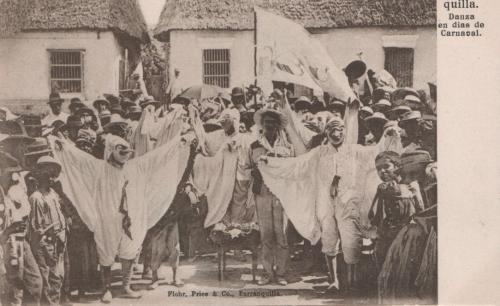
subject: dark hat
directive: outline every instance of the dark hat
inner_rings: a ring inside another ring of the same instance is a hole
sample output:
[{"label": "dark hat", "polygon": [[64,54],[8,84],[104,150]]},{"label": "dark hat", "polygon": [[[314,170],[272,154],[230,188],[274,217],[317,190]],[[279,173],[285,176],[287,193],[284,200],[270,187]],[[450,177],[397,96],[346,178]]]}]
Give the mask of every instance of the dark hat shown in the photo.
[{"label": "dark hat", "polygon": [[209,133],[214,131],[222,129],[222,127],[218,121],[219,120],[214,119],[211,119],[207,120],[203,125],[203,129],[204,127],[205,132]]},{"label": "dark hat", "polygon": [[312,107],[312,103],[309,98],[305,96],[301,96],[296,100],[294,104],[294,108],[296,111],[303,110],[308,110],[310,111]]},{"label": "dark hat", "polygon": [[396,106],[404,105],[405,104],[404,100],[408,95],[412,95],[416,97],[420,97],[417,91],[412,88],[408,87],[402,87],[404,88],[399,88],[395,90],[391,93],[391,102]]},{"label": "dark hat", "polygon": [[372,101],[374,104],[378,102],[379,100],[384,99],[390,101],[391,99],[390,88],[386,87],[379,87],[375,89],[372,94]]},{"label": "dark hat", "polygon": [[192,102],[187,98],[179,95],[173,99],[172,104],[179,104],[184,105],[188,105]]},{"label": "dark hat", "polygon": [[118,114],[112,114],[110,120],[111,121],[104,126],[103,125],[103,129],[105,133],[109,133],[112,130],[116,128],[125,130],[126,129],[128,125],[126,121]]},{"label": "dark hat", "polygon": [[95,115],[93,111],[93,110],[86,106],[82,106],[84,107],[79,108],[75,115],[79,116],[88,115],[94,116]]},{"label": "dark hat", "polygon": [[50,153],[51,151],[49,144],[46,138],[41,137],[37,137],[34,141],[26,147],[26,150],[24,154],[25,156],[29,156],[43,154]]},{"label": "dark hat", "polygon": [[49,96],[49,102],[48,100],[47,104],[60,103],[64,102],[64,99],[60,97],[60,94],[56,92],[51,92]]},{"label": "dark hat", "polygon": [[111,114],[120,114],[118,115],[123,116],[125,112],[120,104],[112,104],[109,110],[110,110]]},{"label": "dark hat", "polygon": [[44,137],[52,133],[52,134],[56,134],[59,132],[64,130],[66,126],[66,124],[64,121],[60,120],[55,120],[49,127],[44,129],[42,132],[42,136]]},{"label": "dark hat", "polygon": [[150,105],[154,105],[156,110],[160,105],[160,102],[155,100],[154,97],[150,96],[147,96],[139,103],[140,107],[144,109],[146,106]]},{"label": "dark hat", "polygon": [[348,64],[344,69],[344,71],[347,76],[350,80],[356,79],[362,76],[366,72],[367,68],[367,66],[363,61],[359,60],[355,60]]},{"label": "dark hat", "polygon": [[427,165],[433,161],[428,151],[420,150],[416,150],[414,151],[408,152],[401,154],[401,161],[402,169],[407,172],[412,171],[424,171]]},{"label": "dark hat", "polygon": [[387,112],[387,116],[392,120],[396,120],[400,118],[405,114],[409,112],[411,112],[411,108],[407,106],[403,105],[399,106],[397,106],[393,108]]},{"label": "dark hat", "polygon": [[130,114],[138,113],[142,113],[142,108],[139,106],[135,104],[133,105],[128,107],[127,112]]},{"label": "dark hat", "polygon": [[110,104],[108,100],[104,99],[105,98],[98,97],[93,103],[93,107],[97,109],[99,109],[99,105],[103,104],[107,106],[105,107],[109,109]]},{"label": "dark hat", "polygon": [[233,97],[238,96],[243,96],[244,94],[244,90],[240,87],[234,87],[231,92],[231,96]]},{"label": "dark hat", "polygon": [[40,137],[42,133],[42,124],[41,117],[37,115],[33,115],[29,114],[31,115],[23,115],[22,117],[24,126],[28,135],[32,137]]},{"label": "dark hat", "polygon": [[121,101],[120,103],[123,109],[129,109],[129,107],[137,105],[137,104],[133,102],[130,98],[126,97],[121,97]]},{"label": "dark hat", "polygon": [[85,107],[85,104],[77,97],[75,97],[70,100],[69,110],[74,111],[76,107],[77,108]]},{"label": "dark hat", "polygon": [[80,128],[84,125],[80,117],[76,115],[71,115],[67,117],[66,125],[64,125],[68,128]]},{"label": "dark hat", "polygon": [[119,104],[120,100],[118,97],[112,94],[103,94],[103,95],[108,102],[109,100],[110,105]]}]

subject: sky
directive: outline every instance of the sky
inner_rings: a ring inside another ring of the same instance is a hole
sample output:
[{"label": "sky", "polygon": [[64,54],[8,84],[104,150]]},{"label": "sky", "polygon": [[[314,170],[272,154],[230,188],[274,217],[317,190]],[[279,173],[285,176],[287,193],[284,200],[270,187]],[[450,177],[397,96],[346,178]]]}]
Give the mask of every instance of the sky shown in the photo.
[{"label": "sky", "polygon": [[139,0],[140,5],[148,26],[150,28],[151,28],[155,27],[157,23],[163,7],[165,3],[165,0]]}]

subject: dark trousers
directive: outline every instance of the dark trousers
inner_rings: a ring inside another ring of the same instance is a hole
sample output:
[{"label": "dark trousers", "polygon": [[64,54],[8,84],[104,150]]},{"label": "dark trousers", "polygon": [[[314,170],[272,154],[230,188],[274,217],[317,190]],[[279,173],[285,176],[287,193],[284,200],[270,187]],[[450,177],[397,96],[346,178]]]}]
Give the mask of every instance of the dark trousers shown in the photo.
[{"label": "dark trousers", "polygon": [[[39,305],[42,294],[43,282],[38,265],[32,252],[29,243],[25,241],[17,241],[14,243],[8,243],[5,248],[6,252],[6,257],[5,264],[7,272],[7,278],[9,286],[7,299],[10,305]],[[15,253],[18,264],[16,265],[11,265],[11,261]]]}]

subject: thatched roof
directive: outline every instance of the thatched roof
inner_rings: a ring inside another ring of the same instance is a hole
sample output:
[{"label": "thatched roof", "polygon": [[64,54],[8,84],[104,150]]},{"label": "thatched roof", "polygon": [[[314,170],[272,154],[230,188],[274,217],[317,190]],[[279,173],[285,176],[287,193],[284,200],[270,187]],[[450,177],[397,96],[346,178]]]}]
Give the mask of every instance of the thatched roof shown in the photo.
[{"label": "thatched roof", "polygon": [[0,36],[8,36],[18,32],[27,31],[76,30],[84,29],[95,30],[111,30],[116,33],[123,34],[138,40],[144,41],[148,41],[147,27],[141,10],[137,0],[0,0]]},{"label": "thatched roof", "polygon": [[309,29],[378,26],[432,26],[436,24],[436,0],[430,0],[254,0],[167,0],[154,33],[156,38],[163,41],[168,40],[168,33],[172,30],[248,30],[253,29],[253,4],[297,21]]}]

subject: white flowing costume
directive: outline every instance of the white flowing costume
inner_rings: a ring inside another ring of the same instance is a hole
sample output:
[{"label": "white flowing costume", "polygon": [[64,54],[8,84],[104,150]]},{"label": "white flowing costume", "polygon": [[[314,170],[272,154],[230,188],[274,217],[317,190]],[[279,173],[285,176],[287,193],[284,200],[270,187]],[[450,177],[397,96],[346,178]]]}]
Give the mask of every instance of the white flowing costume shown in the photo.
[{"label": "white flowing costume", "polygon": [[[55,157],[62,165],[61,181],[65,192],[73,203],[82,219],[94,234],[98,252],[100,264],[104,266],[112,265],[117,254],[125,260],[135,259],[148,229],[155,225],[168,209],[173,199],[181,177],[186,167],[190,149],[190,142],[177,137],[168,143],[139,157],[127,161],[122,168],[117,168],[104,160],[100,160],[78,149],[70,143],[66,143],[61,150],[54,150]],[[119,210],[121,202],[125,198],[131,223],[130,229],[132,240],[127,236],[122,227],[123,214]],[[51,138],[51,143],[54,148],[54,138]]]},{"label": "white flowing costume", "polygon": [[[356,254],[361,245],[361,235],[359,224],[361,203],[365,198],[367,179],[367,174],[375,168],[375,157],[380,152],[388,149],[398,140],[390,141],[383,140],[378,146],[366,147],[355,144],[343,144],[337,150],[328,143],[317,147],[305,154],[294,158],[268,158],[268,162],[259,164],[259,169],[263,177],[264,183],[281,202],[288,216],[301,235],[315,244],[321,235],[323,247],[323,252],[328,255],[335,256],[338,252],[338,243],[340,236],[345,236],[343,243],[343,250],[347,255],[346,262],[353,263],[357,262]],[[335,175],[340,177],[337,198],[332,198],[330,190]]]},{"label": "white flowing costume", "polygon": [[[208,227],[221,221],[226,213],[233,196],[236,180],[247,181],[251,179],[250,170],[247,166],[248,154],[250,144],[254,141],[254,137],[249,134],[243,134],[238,132],[239,114],[238,110],[226,110],[220,116],[228,114],[232,118],[235,130],[234,134],[229,136],[225,134],[224,130],[219,130],[205,134],[208,156],[198,155],[195,160],[193,171],[193,185],[199,193],[203,194],[207,197],[208,211],[205,219],[204,226]],[[252,205],[253,197],[249,196],[246,205]]]}]

